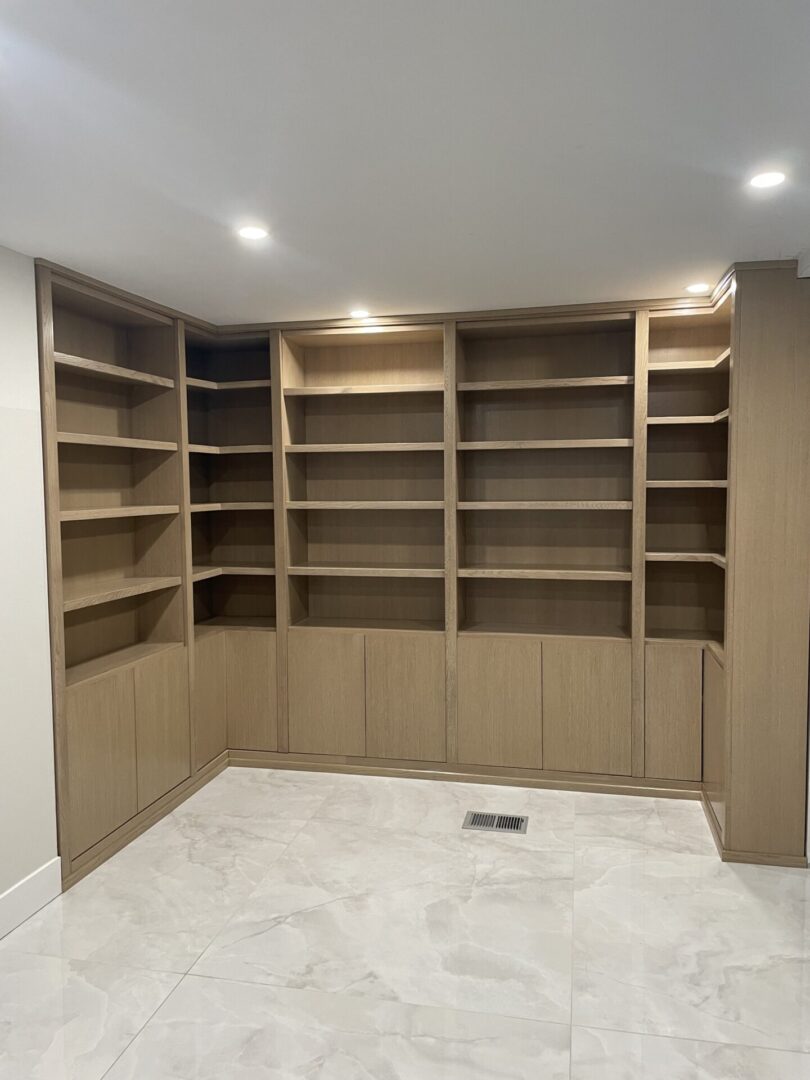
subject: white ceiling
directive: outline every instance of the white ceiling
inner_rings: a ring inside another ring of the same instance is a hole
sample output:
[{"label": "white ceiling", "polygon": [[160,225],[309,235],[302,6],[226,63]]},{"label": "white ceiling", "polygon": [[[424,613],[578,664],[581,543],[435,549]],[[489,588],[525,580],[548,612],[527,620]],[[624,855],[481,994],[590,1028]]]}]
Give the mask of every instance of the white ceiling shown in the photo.
[{"label": "white ceiling", "polygon": [[[454,310],[679,295],[691,280],[714,281],[731,261],[793,257],[810,243],[810,2],[803,0],[5,0],[0,8],[0,244],[56,261],[217,323],[343,316],[358,305],[378,314]],[[745,189],[747,176],[765,166],[789,172],[790,184],[767,194]],[[234,237],[234,226],[255,220],[269,226],[274,240],[252,247]]]}]

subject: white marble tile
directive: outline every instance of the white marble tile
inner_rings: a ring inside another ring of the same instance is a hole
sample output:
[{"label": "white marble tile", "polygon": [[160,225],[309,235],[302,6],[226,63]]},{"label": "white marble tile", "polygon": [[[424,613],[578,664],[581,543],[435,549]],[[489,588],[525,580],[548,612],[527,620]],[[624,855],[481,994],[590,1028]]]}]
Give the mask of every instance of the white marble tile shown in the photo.
[{"label": "white marble tile", "polygon": [[575,795],[570,792],[494,785],[445,782],[407,778],[367,777],[345,775],[336,777],[333,790],[315,812],[315,818],[388,828],[398,832],[413,831],[423,834],[438,833],[449,836],[460,829],[467,810],[498,811],[515,814],[529,814],[528,833],[519,837],[504,835],[496,838],[496,842],[526,849],[570,851],[573,845]]},{"label": "white marble tile", "polygon": [[569,1022],[570,998],[572,857],[567,853],[515,850],[480,834],[416,835],[332,822],[311,821],[288,848],[247,903],[200,959],[193,973],[269,984],[367,995],[410,1003],[481,1011],[554,1022]]},{"label": "white marble tile", "polygon": [[352,996],[288,990],[190,977],[186,979],[109,1072],[106,1080],[289,1080],[294,1077],[328,1080],[530,1080],[567,1080],[569,1073],[569,1029],[563,1025],[547,1024],[445,1010],[416,1007]]},{"label": "white marble tile", "polygon": [[575,859],[573,1019],[577,1025],[798,1051],[810,1051],[810,966],[808,946],[808,875],[803,871],[723,864],[717,858],[604,848],[580,851]]},{"label": "white marble tile", "polygon": [[0,1080],[99,1080],[180,980],[180,976],[8,952],[0,954]]},{"label": "white marble tile", "polygon": [[810,1055],[777,1050],[631,1034],[613,1031],[574,1028],[572,1035],[571,1060],[571,1080],[810,1080]]},{"label": "white marble tile", "polygon": [[594,846],[605,846],[613,848],[638,848],[661,852],[708,855],[717,858],[717,852],[700,802],[696,800],[672,799],[589,793],[578,793],[573,796],[576,804],[575,829],[575,843],[578,850]]},{"label": "white marble tile", "polygon": [[32,917],[0,943],[0,956],[4,948],[69,958],[124,964],[161,971],[186,972],[250,894],[304,823],[291,821],[281,822],[276,838],[267,838],[263,824],[240,818],[219,822],[186,813],[182,818],[168,817],[74,887]]},{"label": "white marble tile", "polygon": [[265,822],[309,819],[334,788],[334,776],[328,772],[301,771],[281,769],[228,768],[183,803],[174,812],[175,816],[196,815],[210,815],[219,818],[261,820]]}]

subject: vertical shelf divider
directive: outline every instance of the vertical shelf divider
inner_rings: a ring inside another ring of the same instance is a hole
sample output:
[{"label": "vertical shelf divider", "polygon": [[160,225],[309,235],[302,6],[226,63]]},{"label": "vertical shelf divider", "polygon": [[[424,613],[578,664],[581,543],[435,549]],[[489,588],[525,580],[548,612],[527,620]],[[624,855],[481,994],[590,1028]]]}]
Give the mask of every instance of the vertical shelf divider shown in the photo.
[{"label": "vertical shelf divider", "polygon": [[635,314],[634,409],[632,542],[631,625],[632,649],[632,695],[631,699],[632,719],[631,767],[633,776],[645,776],[645,642],[646,504],[648,383],[649,331],[649,313],[645,310],[637,310]]},{"label": "vertical shelf divider", "polygon": [[[185,329],[184,320],[176,320],[174,325],[175,341],[175,388],[178,412],[178,449],[177,454],[179,465],[178,491],[180,510],[180,524],[183,549],[182,568],[182,583],[185,617],[185,639],[188,651],[189,700],[194,701],[195,663],[194,603],[192,552],[190,476]],[[196,738],[195,709],[190,708],[190,762],[192,775],[194,771]]]},{"label": "vertical shelf divider", "polygon": [[288,427],[284,399],[284,371],[282,338],[280,330],[271,330],[270,335],[271,395],[272,423],[275,567],[278,731],[277,740],[278,752],[287,753],[289,748],[289,718],[287,665],[290,606],[288,573],[289,557],[288,522],[287,518],[288,484],[285,450],[288,440]]},{"label": "vertical shelf divider", "polygon": [[444,324],[444,498],[445,574],[445,639],[446,661],[446,754],[448,762],[456,762],[458,758],[457,665],[459,615],[458,564],[458,453],[457,446],[459,439],[456,361],[461,344],[455,320],[448,320]]}]

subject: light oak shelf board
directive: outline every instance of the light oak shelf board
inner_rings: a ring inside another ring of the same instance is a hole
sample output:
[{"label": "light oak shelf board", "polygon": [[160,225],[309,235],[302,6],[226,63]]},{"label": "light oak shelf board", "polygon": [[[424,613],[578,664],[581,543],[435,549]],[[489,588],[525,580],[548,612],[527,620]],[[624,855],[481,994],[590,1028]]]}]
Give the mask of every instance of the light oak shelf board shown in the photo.
[{"label": "light oak shelf board", "polygon": [[190,507],[190,512],[195,513],[224,511],[245,510],[273,511],[274,507],[273,502],[267,501],[255,502],[243,501],[229,502],[193,503]]},{"label": "light oak shelf board", "polygon": [[66,668],[66,686],[72,686],[98,676],[105,675],[113,671],[134,665],[163,652],[183,647],[183,642],[142,642]]},{"label": "light oak shelf board", "polygon": [[402,384],[365,384],[338,386],[334,385],[286,387],[284,391],[284,397],[347,395],[376,395],[418,393],[443,393],[444,389],[443,383]]},{"label": "light oak shelf board", "polygon": [[459,567],[458,576],[462,578],[517,579],[538,580],[607,581],[632,581],[632,573],[629,568],[618,569],[595,567]]},{"label": "light oak shelf board", "polygon": [[705,361],[695,361],[671,362],[655,364],[650,364],[648,369],[650,373],[660,372],[671,373],[703,371],[721,371],[727,369],[730,363],[731,349],[727,348],[714,359]]},{"label": "light oak shelf board", "polygon": [[683,629],[652,627],[647,627],[645,634],[645,640],[649,642],[675,642],[698,645],[707,645],[710,641],[722,646],[718,637],[714,637],[710,634],[703,634],[693,629]]},{"label": "light oak shelf board", "polygon": [[161,591],[179,586],[182,580],[180,576],[169,576],[165,577],[144,577],[122,578],[100,582],[90,591],[76,592],[70,582],[65,581],[63,591],[64,598],[63,605],[64,611],[68,612],[96,605],[103,604],[134,596]]},{"label": "light oak shelf board", "polygon": [[632,510],[632,501],[628,500],[514,500],[510,501],[483,501],[461,502],[457,504],[459,510],[479,511],[520,510],[569,510],[602,511]]},{"label": "light oak shelf board", "polygon": [[338,443],[316,444],[296,444],[286,445],[286,453],[362,453],[428,451],[441,452],[444,446],[442,442],[377,442],[373,443]]},{"label": "light oak shelf board", "polygon": [[550,449],[601,448],[624,448],[633,446],[633,439],[607,438],[605,439],[563,439],[541,440],[496,440],[465,442],[458,442],[458,450],[495,450]]},{"label": "light oak shelf board", "polygon": [[563,627],[549,626],[531,626],[519,624],[496,622],[463,622],[459,629],[459,634],[470,635],[474,634],[516,636],[521,637],[531,636],[542,638],[580,638],[584,640],[604,640],[630,642],[631,636],[629,630],[621,627],[600,629],[590,633]]},{"label": "light oak shelf board", "polygon": [[54,362],[57,367],[76,370],[108,380],[129,383],[145,384],[167,389],[172,389],[175,385],[174,380],[125,367],[93,360],[84,357],[58,352],[54,352]]},{"label": "light oak shelf board", "polygon": [[240,391],[258,389],[271,389],[271,379],[240,380],[232,381],[217,381],[188,377],[186,381],[188,388],[211,391]]},{"label": "light oak shelf board", "polygon": [[438,500],[342,500],[315,500],[311,501],[291,501],[286,504],[288,510],[443,510],[445,502]]},{"label": "light oak shelf board", "polygon": [[646,483],[647,488],[656,489],[725,489],[728,487],[728,480],[647,480]]},{"label": "light oak shelf board", "polygon": [[192,580],[196,582],[222,576],[261,576],[268,577],[275,576],[275,568],[266,566],[233,564],[201,565],[197,564],[192,567]]},{"label": "light oak shelf board", "polygon": [[106,520],[152,516],[167,516],[179,513],[179,504],[167,504],[165,505],[138,505],[64,510],[60,511],[60,521],[65,522],[75,521]]},{"label": "light oak shelf board", "polygon": [[205,444],[189,444],[189,453],[194,453],[216,455],[243,454],[259,454],[263,453],[270,454],[273,452],[272,444],[252,444],[217,446]]},{"label": "light oak shelf board", "polygon": [[172,452],[178,450],[177,442],[137,438],[69,432],[57,432],[57,442],[63,444],[83,445],[105,447],[115,447]]},{"label": "light oak shelf board", "polygon": [[716,414],[706,415],[684,416],[648,416],[648,425],[708,425],[727,421],[729,417],[729,409],[724,409]]},{"label": "light oak shelf board", "polygon": [[601,376],[597,377],[554,378],[478,381],[459,382],[457,389],[461,392],[492,391],[569,389],[602,387],[622,387],[631,386],[634,382],[634,376]]},{"label": "light oak shelf board", "polygon": [[392,566],[329,565],[288,566],[288,573],[292,576],[323,577],[364,577],[387,578],[442,578],[446,575],[443,568],[430,567]]},{"label": "light oak shelf board", "polygon": [[676,562],[687,563],[692,562],[713,564],[721,568],[726,569],[726,556],[719,553],[711,552],[647,552],[645,557],[647,562]]},{"label": "light oak shelf board", "polygon": [[261,630],[276,631],[276,622],[274,618],[265,616],[217,616],[197,623],[194,625],[195,636],[202,636],[202,634],[216,630]]},{"label": "light oak shelf board", "polygon": [[415,620],[353,619],[312,616],[308,616],[289,625],[291,630],[311,628],[343,630],[350,631],[367,630],[416,631],[421,632],[444,633],[444,626],[440,621],[426,620]]}]

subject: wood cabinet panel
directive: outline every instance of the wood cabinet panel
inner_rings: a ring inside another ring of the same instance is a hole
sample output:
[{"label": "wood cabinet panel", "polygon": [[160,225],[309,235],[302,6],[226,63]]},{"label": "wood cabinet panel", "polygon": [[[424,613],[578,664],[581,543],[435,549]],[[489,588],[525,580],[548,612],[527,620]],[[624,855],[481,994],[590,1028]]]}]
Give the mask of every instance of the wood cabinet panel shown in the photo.
[{"label": "wood cabinet panel", "polygon": [[291,631],[288,642],[289,745],[290,752],[363,756],[366,750],[365,686],[365,643],[363,633],[307,631]]},{"label": "wood cabinet panel", "polygon": [[615,642],[561,641],[544,641],[542,669],[543,691],[543,733],[544,767],[551,770],[627,775],[631,773],[631,651],[629,643]]},{"label": "wood cabinet panel", "polygon": [[194,725],[194,770],[198,770],[224,751],[227,747],[225,632],[204,634],[195,641],[193,705]]},{"label": "wood cabinet panel", "polygon": [[277,698],[276,633],[262,630],[236,630],[225,633],[228,746],[232,749],[276,751],[278,742]]},{"label": "wood cabinet panel", "polygon": [[726,704],[726,681],[725,670],[711,653],[706,651],[704,658],[703,701],[703,784],[704,792],[713,810],[722,836],[725,830],[727,778],[727,727]]},{"label": "wood cabinet panel", "polygon": [[542,768],[542,732],[541,641],[532,639],[472,635],[458,637],[458,758],[461,763],[509,767]]},{"label": "wood cabinet panel", "polygon": [[445,656],[444,634],[366,634],[365,646],[366,698],[366,753],[368,757],[434,761],[446,761]]},{"label": "wood cabinet panel", "polygon": [[701,776],[702,681],[703,649],[699,646],[673,645],[647,642],[645,650],[645,773],[647,777],[699,782]]},{"label": "wood cabinet panel", "polygon": [[70,814],[70,858],[76,857],[136,814],[138,809],[135,746],[135,709],[133,671],[128,669],[92,681],[67,688],[65,696],[65,715],[69,774]]},{"label": "wood cabinet panel", "polygon": [[138,775],[138,809],[144,809],[190,775],[190,718],[187,649],[177,648],[143,661],[134,667],[137,771]]}]

